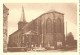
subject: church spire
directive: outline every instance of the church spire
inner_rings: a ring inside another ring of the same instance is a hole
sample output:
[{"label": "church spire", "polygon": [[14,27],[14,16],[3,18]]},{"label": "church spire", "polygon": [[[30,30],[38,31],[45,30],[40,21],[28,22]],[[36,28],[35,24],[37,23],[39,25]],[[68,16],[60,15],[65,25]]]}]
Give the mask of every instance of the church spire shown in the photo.
[{"label": "church spire", "polygon": [[26,22],[25,18],[24,7],[22,5],[22,12],[20,22]]},{"label": "church spire", "polygon": [[26,25],[27,23],[25,19],[25,15],[23,5],[22,8],[22,12],[20,21],[18,23],[18,29],[22,29],[24,25],[25,27],[25,23]]}]

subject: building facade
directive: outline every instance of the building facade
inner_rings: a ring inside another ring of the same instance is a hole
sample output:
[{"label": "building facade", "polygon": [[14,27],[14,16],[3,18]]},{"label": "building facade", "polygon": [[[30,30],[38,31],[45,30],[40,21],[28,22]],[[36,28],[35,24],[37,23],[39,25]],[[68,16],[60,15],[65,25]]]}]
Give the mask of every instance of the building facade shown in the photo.
[{"label": "building facade", "polygon": [[41,46],[45,48],[48,47],[52,47],[56,48],[60,46],[63,47],[65,45],[65,41],[64,28],[64,14],[56,11],[53,11],[47,12],[41,15],[35,19],[28,23],[27,21],[26,23],[25,17],[24,10],[22,7],[22,14],[21,19],[18,23],[18,30],[10,35],[9,38],[9,47],[28,47],[26,46],[31,47],[32,44],[35,48],[35,45],[37,47]]},{"label": "building facade", "polygon": [[8,18],[9,12],[8,14],[9,9],[3,4],[3,51],[6,52],[7,52],[7,35],[8,37],[7,33],[8,31],[7,32],[8,24],[8,20],[7,22]]}]

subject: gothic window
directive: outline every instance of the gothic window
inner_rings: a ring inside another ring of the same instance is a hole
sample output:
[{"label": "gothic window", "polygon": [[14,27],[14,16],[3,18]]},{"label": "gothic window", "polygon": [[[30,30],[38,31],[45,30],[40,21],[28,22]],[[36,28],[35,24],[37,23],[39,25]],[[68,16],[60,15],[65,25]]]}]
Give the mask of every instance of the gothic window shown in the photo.
[{"label": "gothic window", "polygon": [[53,19],[53,33],[56,33],[56,21],[57,20]]},{"label": "gothic window", "polygon": [[58,18],[57,23],[57,32],[60,33],[61,31],[61,22],[60,18]]},{"label": "gothic window", "polygon": [[48,18],[46,22],[46,32],[48,33],[52,33],[52,22],[50,18]]},{"label": "gothic window", "polygon": [[42,28],[41,19],[39,22],[39,31],[41,35],[42,33]]}]

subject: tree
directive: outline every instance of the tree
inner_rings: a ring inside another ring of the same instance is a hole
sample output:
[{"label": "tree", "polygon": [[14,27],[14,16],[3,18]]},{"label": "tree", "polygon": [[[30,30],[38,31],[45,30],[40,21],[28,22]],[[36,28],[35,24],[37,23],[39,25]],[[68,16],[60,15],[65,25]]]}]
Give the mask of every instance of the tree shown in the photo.
[{"label": "tree", "polygon": [[74,42],[74,37],[71,31],[69,34],[68,32],[68,35],[66,37],[66,44],[70,46],[73,46]]}]

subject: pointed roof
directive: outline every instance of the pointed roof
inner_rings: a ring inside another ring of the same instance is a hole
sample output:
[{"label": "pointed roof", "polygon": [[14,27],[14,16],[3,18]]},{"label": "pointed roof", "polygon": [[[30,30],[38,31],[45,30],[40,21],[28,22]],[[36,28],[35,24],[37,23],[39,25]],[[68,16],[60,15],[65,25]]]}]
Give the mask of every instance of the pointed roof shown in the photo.
[{"label": "pointed roof", "polygon": [[20,22],[26,22],[24,10],[24,7],[22,5],[22,12]]},{"label": "pointed roof", "polygon": [[3,10],[9,10],[4,4],[3,5]]}]

